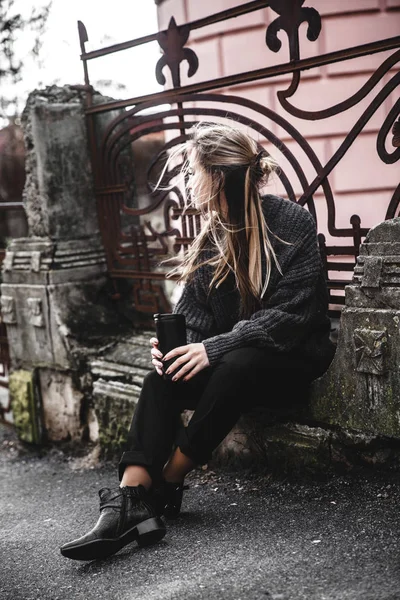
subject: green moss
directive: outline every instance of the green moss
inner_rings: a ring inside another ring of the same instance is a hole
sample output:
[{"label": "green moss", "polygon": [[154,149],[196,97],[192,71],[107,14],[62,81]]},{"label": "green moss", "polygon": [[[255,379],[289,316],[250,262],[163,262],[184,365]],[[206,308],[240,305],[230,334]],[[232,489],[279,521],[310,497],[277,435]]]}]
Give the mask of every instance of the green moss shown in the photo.
[{"label": "green moss", "polygon": [[388,382],[385,386],[385,395],[384,406],[385,410],[381,410],[380,415],[380,428],[382,433],[387,435],[398,436],[400,435],[400,409],[399,400],[395,398],[396,394],[394,394],[392,385]]},{"label": "green moss", "polygon": [[350,399],[354,398],[354,382],[341,379],[340,381],[331,376],[328,381],[322,382],[312,390],[310,401],[310,413],[311,417],[319,421],[329,424],[333,424],[345,427],[350,427],[351,416],[349,413]]},{"label": "green moss", "polygon": [[99,426],[99,442],[102,455],[110,458],[114,458],[120,455],[124,448],[127,438],[131,422],[134,409],[134,405],[130,401],[113,398],[103,397],[98,397],[96,400],[95,409]]},{"label": "green moss", "polygon": [[37,388],[35,384],[35,371],[18,370],[10,374],[9,379],[9,389],[14,422],[18,437],[25,442],[39,444],[42,440],[41,432],[42,430],[41,425],[39,403]]}]

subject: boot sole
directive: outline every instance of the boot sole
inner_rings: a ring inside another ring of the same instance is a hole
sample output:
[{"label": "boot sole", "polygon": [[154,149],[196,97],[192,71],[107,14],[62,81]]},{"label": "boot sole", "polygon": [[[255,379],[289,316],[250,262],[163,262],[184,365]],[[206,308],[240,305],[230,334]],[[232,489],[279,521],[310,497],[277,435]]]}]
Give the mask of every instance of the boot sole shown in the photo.
[{"label": "boot sole", "polygon": [[161,519],[157,517],[153,517],[142,522],[126,532],[118,538],[114,539],[99,539],[67,548],[60,549],[62,555],[70,559],[86,561],[105,558],[114,554],[128,544],[136,540],[139,546],[143,547],[152,545],[161,540],[166,535],[166,529],[164,524]]}]

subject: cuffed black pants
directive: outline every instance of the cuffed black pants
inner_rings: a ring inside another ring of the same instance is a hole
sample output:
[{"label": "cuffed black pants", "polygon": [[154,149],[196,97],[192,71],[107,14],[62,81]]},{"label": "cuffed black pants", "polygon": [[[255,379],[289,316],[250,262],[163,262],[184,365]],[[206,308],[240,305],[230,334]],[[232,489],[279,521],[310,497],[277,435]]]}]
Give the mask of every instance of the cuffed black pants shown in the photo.
[{"label": "cuffed black pants", "polygon": [[[119,477],[121,481],[126,465],[140,465],[146,467],[154,481],[159,480],[163,467],[176,446],[198,465],[208,463],[213,451],[223,440],[236,423],[241,415],[261,407],[271,408],[288,403],[293,404],[304,400],[311,381],[319,375],[309,362],[297,354],[278,353],[256,348],[244,348],[228,352],[215,366],[206,368],[187,382],[174,382],[166,380],[153,370],[145,377],[138,403],[135,409],[126,445],[126,451],[122,454],[119,464]],[[194,410],[188,425],[183,427],[181,414],[185,409]]]}]

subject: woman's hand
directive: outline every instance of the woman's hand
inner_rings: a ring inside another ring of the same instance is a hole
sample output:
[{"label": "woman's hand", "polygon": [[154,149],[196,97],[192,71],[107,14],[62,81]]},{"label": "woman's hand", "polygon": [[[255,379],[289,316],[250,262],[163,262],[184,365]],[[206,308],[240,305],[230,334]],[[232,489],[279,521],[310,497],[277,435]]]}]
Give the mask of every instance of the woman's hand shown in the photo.
[{"label": "woman's hand", "polygon": [[158,348],[158,339],[154,337],[153,336],[150,340],[150,344],[152,345],[151,352],[152,359],[151,361],[157,373],[161,376],[163,375],[163,364],[161,360],[163,356],[161,352]]},{"label": "woman's hand", "polygon": [[171,381],[177,381],[179,380],[188,381],[195,375],[210,365],[204,344],[202,343],[193,343],[175,348],[169,352],[164,356],[164,360],[168,360],[177,357],[175,361],[170,366],[166,372],[167,375],[175,372]]}]

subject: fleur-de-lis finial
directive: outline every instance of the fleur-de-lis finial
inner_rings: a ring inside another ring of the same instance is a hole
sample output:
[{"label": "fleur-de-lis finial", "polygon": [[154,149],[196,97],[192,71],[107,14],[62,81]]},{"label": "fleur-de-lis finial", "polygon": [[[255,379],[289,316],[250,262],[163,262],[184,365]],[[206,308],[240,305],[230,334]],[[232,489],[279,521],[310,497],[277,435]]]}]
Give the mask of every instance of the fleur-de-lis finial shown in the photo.
[{"label": "fleur-de-lis finial", "polygon": [[277,34],[280,30],[286,31],[289,41],[290,60],[299,60],[299,51],[298,30],[302,22],[308,22],[307,37],[310,41],[316,41],[321,30],[321,19],[319,14],[314,8],[302,7],[304,0],[270,0],[269,6],[280,16],[268,25],[266,36],[266,43],[269,49],[275,52],[278,52],[282,44]]},{"label": "fleur-de-lis finial", "polygon": [[189,65],[188,72],[188,77],[192,76],[196,73],[199,63],[198,58],[194,51],[188,48],[183,48],[188,39],[190,32],[190,27],[186,25],[178,26],[173,16],[170,20],[167,31],[163,31],[158,34],[158,42],[164,53],[157,63],[156,68],[156,76],[157,82],[161,85],[165,85],[166,81],[165,77],[161,70],[167,65],[171,71],[173,86],[180,87],[180,63],[186,59]]}]

